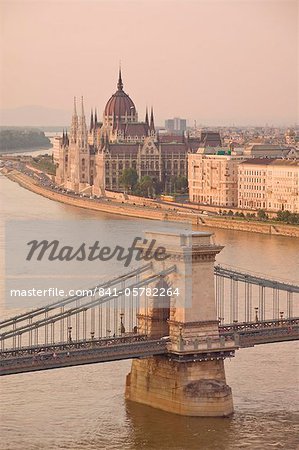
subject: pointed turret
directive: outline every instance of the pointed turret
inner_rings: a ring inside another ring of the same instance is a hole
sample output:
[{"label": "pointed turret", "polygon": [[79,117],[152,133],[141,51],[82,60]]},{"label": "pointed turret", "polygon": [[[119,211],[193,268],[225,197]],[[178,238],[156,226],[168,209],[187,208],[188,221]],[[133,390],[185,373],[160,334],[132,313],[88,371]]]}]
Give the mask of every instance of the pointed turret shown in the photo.
[{"label": "pointed turret", "polygon": [[62,141],[62,146],[65,146],[65,137],[64,130],[63,128]]},{"label": "pointed turret", "polygon": [[81,147],[82,148],[86,147],[87,143],[87,130],[85,118],[84,108],[83,99],[83,95],[81,98],[81,113],[79,122],[78,133],[78,142]]},{"label": "pointed turret", "polygon": [[74,104],[73,115],[77,116],[76,103],[76,98],[74,95]]},{"label": "pointed turret", "polygon": [[146,109],[145,122],[147,125],[148,127],[149,125],[148,110],[148,109],[146,106]]},{"label": "pointed turret", "polygon": [[85,118],[84,108],[83,95],[81,98],[81,118],[84,117]]},{"label": "pointed turret", "polygon": [[69,146],[69,139],[68,135],[67,130],[66,128],[65,138],[66,146]]},{"label": "pointed turret", "polygon": [[92,108],[91,110],[91,114],[90,123],[90,132],[92,132],[94,127],[93,112]]},{"label": "pointed turret", "polygon": [[151,107],[150,123],[150,132],[153,133],[155,132],[154,119],[153,111],[153,107]]},{"label": "pointed turret", "polygon": [[119,76],[117,85],[117,89],[119,90],[123,90],[123,85],[121,73],[121,66],[119,69]]},{"label": "pointed turret", "polygon": [[94,128],[97,129],[97,110],[95,107],[94,120]]},{"label": "pointed turret", "polygon": [[77,142],[78,124],[78,117],[76,109],[76,97],[74,97],[74,107],[72,119],[71,128],[70,139],[72,143],[76,143]]}]

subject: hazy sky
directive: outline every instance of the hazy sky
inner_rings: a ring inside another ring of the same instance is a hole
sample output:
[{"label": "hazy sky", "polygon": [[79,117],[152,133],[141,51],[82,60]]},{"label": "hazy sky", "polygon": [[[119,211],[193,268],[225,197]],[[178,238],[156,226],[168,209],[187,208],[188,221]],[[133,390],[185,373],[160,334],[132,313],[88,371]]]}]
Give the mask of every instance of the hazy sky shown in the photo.
[{"label": "hazy sky", "polygon": [[39,105],[56,109],[71,110],[73,95],[84,96],[87,110],[96,105],[101,115],[108,98],[116,89],[118,65],[121,59],[125,92],[130,94],[137,108],[140,119],[144,117],[145,105],[153,104],[157,122],[162,123],[166,117],[181,116],[205,124],[294,124],[298,119],[298,1],[280,0],[223,1],[203,0],[141,0],[137,1],[65,0],[1,0],[1,108],[13,108],[26,105]]}]

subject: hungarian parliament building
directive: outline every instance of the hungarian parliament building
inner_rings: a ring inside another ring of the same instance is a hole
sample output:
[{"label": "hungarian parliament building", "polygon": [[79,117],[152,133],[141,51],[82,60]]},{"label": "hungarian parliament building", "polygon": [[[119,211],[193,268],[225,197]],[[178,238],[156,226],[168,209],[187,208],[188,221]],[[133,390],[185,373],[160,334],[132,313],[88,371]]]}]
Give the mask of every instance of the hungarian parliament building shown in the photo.
[{"label": "hungarian parliament building", "polygon": [[82,97],[79,115],[77,112],[76,98],[74,100],[74,108],[69,134],[66,130],[62,136],[56,139],[54,143],[54,157],[57,164],[56,177],[56,183],[70,190],[77,192],[89,191],[93,195],[104,195],[105,189],[118,191],[122,189],[120,179],[124,169],[129,168],[135,169],[140,180],[143,176],[149,176],[160,183],[165,191],[169,190],[171,178],[182,176],[187,177],[188,167],[188,154],[196,152],[199,147],[221,147],[221,141],[218,133],[210,132],[204,132],[198,137],[191,137],[185,133],[180,135],[160,134],[156,131],[153,108],[148,115],[147,108],[144,121],[139,121],[135,104],[123,88],[122,74],[120,69],[116,92],[112,95],[105,106],[102,121],[98,121],[97,111],[91,112],[90,124],[87,128]]}]

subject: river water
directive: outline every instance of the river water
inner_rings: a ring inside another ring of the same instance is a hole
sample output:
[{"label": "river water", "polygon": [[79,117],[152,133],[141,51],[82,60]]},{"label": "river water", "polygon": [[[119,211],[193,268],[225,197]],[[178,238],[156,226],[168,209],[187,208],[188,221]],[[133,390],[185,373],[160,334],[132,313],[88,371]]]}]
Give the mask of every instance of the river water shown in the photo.
[{"label": "river water", "polygon": [[[227,380],[233,391],[235,410],[233,417],[224,419],[187,418],[174,415],[136,404],[125,402],[124,397],[125,377],[130,368],[130,361],[116,362],[2,377],[0,387],[1,396],[0,415],[0,450],[67,449],[116,449],[195,450],[266,449],[297,449],[299,443],[295,428],[298,421],[298,345],[294,342],[259,346],[238,351],[235,358],[225,361]],[[290,238],[216,229],[215,241],[225,246],[217,261],[275,277],[299,282],[299,241]],[[116,235],[126,236],[127,230],[154,229],[159,226],[158,222],[122,218],[85,210],[53,202],[24,189],[0,175],[1,229],[1,249],[5,247],[4,224],[7,220],[37,220],[41,219],[67,221],[72,220],[84,222],[92,220],[114,230]],[[3,286],[0,306],[2,315],[11,314],[5,307]]]}]

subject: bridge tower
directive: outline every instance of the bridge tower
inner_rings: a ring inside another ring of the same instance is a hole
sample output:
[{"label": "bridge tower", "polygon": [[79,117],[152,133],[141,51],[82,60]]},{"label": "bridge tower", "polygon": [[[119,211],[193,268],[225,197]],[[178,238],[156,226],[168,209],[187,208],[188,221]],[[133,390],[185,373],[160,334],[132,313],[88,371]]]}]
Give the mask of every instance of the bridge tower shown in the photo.
[{"label": "bridge tower", "polygon": [[142,252],[153,255],[156,249],[162,246],[166,249],[167,259],[162,260],[153,259],[152,270],[156,274],[175,265],[176,270],[157,284],[158,293],[153,291],[151,296],[141,299],[139,319],[139,331],[155,339],[169,335],[168,351],[166,355],[134,360],[126,381],[126,399],[138,402],[167,411],[188,416],[228,416],[233,413],[233,404],[231,388],[226,384],[224,358],[233,354],[236,348],[233,342],[225,342],[219,337],[218,320],[216,313],[214,282],[214,263],[216,255],[224,248],[214,244],[211,232],[191,232],[175,233],[145,232],[148,243],[155,239],[155,245],[149,250],[147,242],[142,248]]}]

